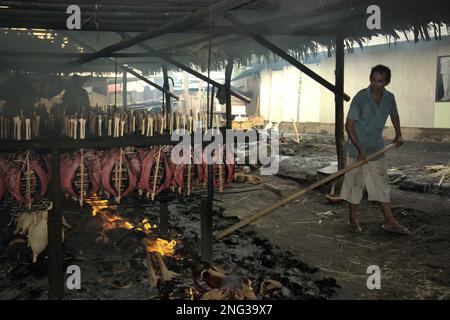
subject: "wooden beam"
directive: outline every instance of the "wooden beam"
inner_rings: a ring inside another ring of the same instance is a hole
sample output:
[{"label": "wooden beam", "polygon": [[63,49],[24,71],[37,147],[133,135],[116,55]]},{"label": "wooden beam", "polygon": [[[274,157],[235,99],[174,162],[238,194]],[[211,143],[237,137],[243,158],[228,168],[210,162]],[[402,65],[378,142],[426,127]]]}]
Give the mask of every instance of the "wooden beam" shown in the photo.
[{"label": "wooden beam", "polygon": [[[336,94],[337,90],[335,86],[325,79],[310,69],[280,48],[263,37],[255,34],[250,36],[252,38],[275,54],[282,58],[307,75],[325,87],[332,92]],[[233,16],[229,12],[222,15],[232,23],[237,26],[243,28],[247,28],[240,20]],[[349,102],[350,97],[344,93],[344,99]]]},{"label": "wooden beam", "polygon": [[234,57],[229,57],[226,67],[225,72],[225,86],[224,84],[226,103],[226,128],[231,130],[232,126],[232,118],[231,120],[232,114],[231,92],[231,79],[234,61]]},{"label": "wooden beam", "polygon": [[[26,58],[55,58],[68,59],[79,58],[88,55],[88,53],[59,52],[30,51],[29,52],[21,51],[0,51],[0,57]],[[145,58],[152,57],[151,53],[141,53],[143,52],[135,53],[122,53],[118,52],[113,54],[109,57],[122,58]],[[154,57],[158,57],[160,56],[152,56]]]},{"label": "wooden beam", "polygon": [[122,85],[123,89],[122,90],[122,105],[125,109],[127,107],[128,103],[127,94],[128,90],[127,87],[128,81],[127,76],[127,72],[123,72],[123,76]]},{"label": "wooden beam", "polygon": [[[154,83],[138,73],[131,68],[122,64],[118,63],[118,66],[123,70],[133,75],[139,79],[154,87],[163,92],[170,95],[172,97],[177,100],[179,100],[179,97],[171,92],[167,90],[155,83]],[[83,41],[72,35],[66,32],[65,31],[64,35],[76,42],[89,49],[90,50],[95,50],[94,48]],[[115,62],[114,58],[109,58],[108,59],[113,61],[111,62]]]},{"label": "wooden beam", "polygon": [[343,95],[344,89],[344,39],[341,35],[340,37],[336,37],[336,65],[335,69],[336,81],[335,106],[335,132],[336,148],[338,163],[338,170],[343,169],[346,165],[346,157],[344,145],[344,99]]},{"label": "wooden beam", "polygon": [[[163,64],[162,67],[164,82],[163,86],[165,90],[169,91],[170,89],[169,81],[168,72],[166,64]],[[171,113],[171,106],[170,95],[166,94],[165,95],[165,110],[167,113]]]},{"label": "wooden beam", "polygon": [[118,138],[104,137],[98,137],[81,140],[80,139],[76,140],[65,137],[61,137],[55,142],[37,139],[28,141],[24,140],[2,140],[0,146],[0,152],[13,152],[21,150],[47,150],[51,151],[54,146],[60,150],[72,150],[93,148],[102,149],[125,147],[132,145],[139,147],[161,145],[176,145],[179,141],[171,141],[171,135],[160,135],[151,137],[139,136],[126,136]]},{"label": "wooden beam", "polygon": [[[171,64],[177,67],[214,86],[218,88],[222,87],[223,85],[213,80],[191,68],[170,57],[166,54],[162,53],[161,51],[157,51],[148,45],[142,43],[137,45],[146,50],[149,54],[157,56]],[[231,94],[246,103],[250,103],[251,99],[243,95],[233,91],[231,91]],[[123,33],[118,33],[125,38],[130,38],[129,34]]]},{"label": "wooden beam", "polygon": [[66,65],[68,68],[83,64],[108,55],[116,51],[122,50],[145,41],[167,33],[182,30],[183,28],[187,28],[200,21],[210,13],[211,9],[214,14],[219,14],[242,5],[255,1],[256,0],[223,0],[213,5],[212,8],[209,7],[201,9],[182,18],[173,22],[168,23],[160,27],[144,32],[129,39],[126,39],[106,47],[91,54],[87,57],[79,59]]}]

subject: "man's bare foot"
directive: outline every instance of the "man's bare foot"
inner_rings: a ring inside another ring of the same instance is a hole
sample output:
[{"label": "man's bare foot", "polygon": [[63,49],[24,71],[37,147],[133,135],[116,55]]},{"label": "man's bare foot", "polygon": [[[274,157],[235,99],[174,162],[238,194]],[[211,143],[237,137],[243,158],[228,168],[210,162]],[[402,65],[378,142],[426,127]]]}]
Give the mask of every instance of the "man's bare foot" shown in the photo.
[{"label": "man's bare foot", "polygon": [[351,228],[353,232],[361,232],[362,230],[356,218],[350,218],[349,217],[348,224]]},{"label": "man's bare foot", "polygon": [[382,224],[382,228],[387,231],[396,233],[401,234],[410,234],[410,231],[405,227],[401,225],[395,220],[390,220],[392,221],[387,221],[383,226]]}]

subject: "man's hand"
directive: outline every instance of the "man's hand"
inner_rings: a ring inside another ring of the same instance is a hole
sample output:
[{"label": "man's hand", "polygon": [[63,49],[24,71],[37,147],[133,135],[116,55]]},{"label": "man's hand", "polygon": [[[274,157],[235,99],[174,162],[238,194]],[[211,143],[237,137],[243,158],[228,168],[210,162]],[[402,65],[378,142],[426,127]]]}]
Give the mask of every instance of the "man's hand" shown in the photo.
[{"label": "man's hand", "polygon": [[359,162],[360,161],[365,161],[363,162],[368,163],[368,159],[367,161],[365,154],[361,152],[358,153],[358,157],[357,161]]},{"label": "man's hand", "polygon": [[397,148],[401,146],[404,142],[402,136],[396,136],[394,140],[391,142],[396,145]]}]

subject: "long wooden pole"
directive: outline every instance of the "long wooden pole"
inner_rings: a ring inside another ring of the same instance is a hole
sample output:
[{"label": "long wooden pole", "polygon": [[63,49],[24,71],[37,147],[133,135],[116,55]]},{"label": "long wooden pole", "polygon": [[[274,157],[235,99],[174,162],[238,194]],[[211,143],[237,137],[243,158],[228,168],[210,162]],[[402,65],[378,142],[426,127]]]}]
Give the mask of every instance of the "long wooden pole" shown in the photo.
[{"label": "long wooden pole", "polygon": [[[272,52],[288,62],[295,67],[326,88],[335,94],[339,93],[335,85],[334,85],[312,70],[305,65],[300,62],[295,58],[262,36],[258,34],[249,35],[251,38]],[[228,20],[236,26],[245,29],[246,27],[239,19],[228,12],[222,14],[224,18]],[[342,92],[345,101],[350,101],[351,98],[346,93]]]},{"label": "long wooden pole", "polygon": [[[335,179],[356,168],[361,166],[367,162],[361,160],[339,171],[312,184],[306,188],[298,191],[294,193],[280,201],[274,204],[268,208],[254,214],[244,219],[232,226],[218,233],[215,237],[216,240],[219,240],[239,229],[256,220],[264,216],[278,208],[294,200],[300,196],[318,187]],[[396,147],[395,144],[390,144],[383,149],[378,151],[371,155],[366,158],[368,161],[377,157]]]}]

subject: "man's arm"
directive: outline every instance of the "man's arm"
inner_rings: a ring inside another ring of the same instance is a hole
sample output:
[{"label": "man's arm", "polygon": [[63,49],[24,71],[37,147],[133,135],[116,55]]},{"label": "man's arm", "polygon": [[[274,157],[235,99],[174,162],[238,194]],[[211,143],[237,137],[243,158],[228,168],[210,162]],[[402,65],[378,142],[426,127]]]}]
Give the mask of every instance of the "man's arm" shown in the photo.
[{"label": "man's arm", "polygon": [[392,143],[395,143],[397,148],[403,144],[403,140],[401,131],[400,120],[398,115],[394,116],[391,115],[391,120],[393,124],[395,131],[395,137]]},{"label": "man's arm", "polygon": [[367,161],[365,156],[364,151],[358,139],[356,132],[354,128],[355,120],[347,118],[346,124],[345,125],[347,133],[354,146],[355,146],[358,151],[358,161],[363,160]]}]

